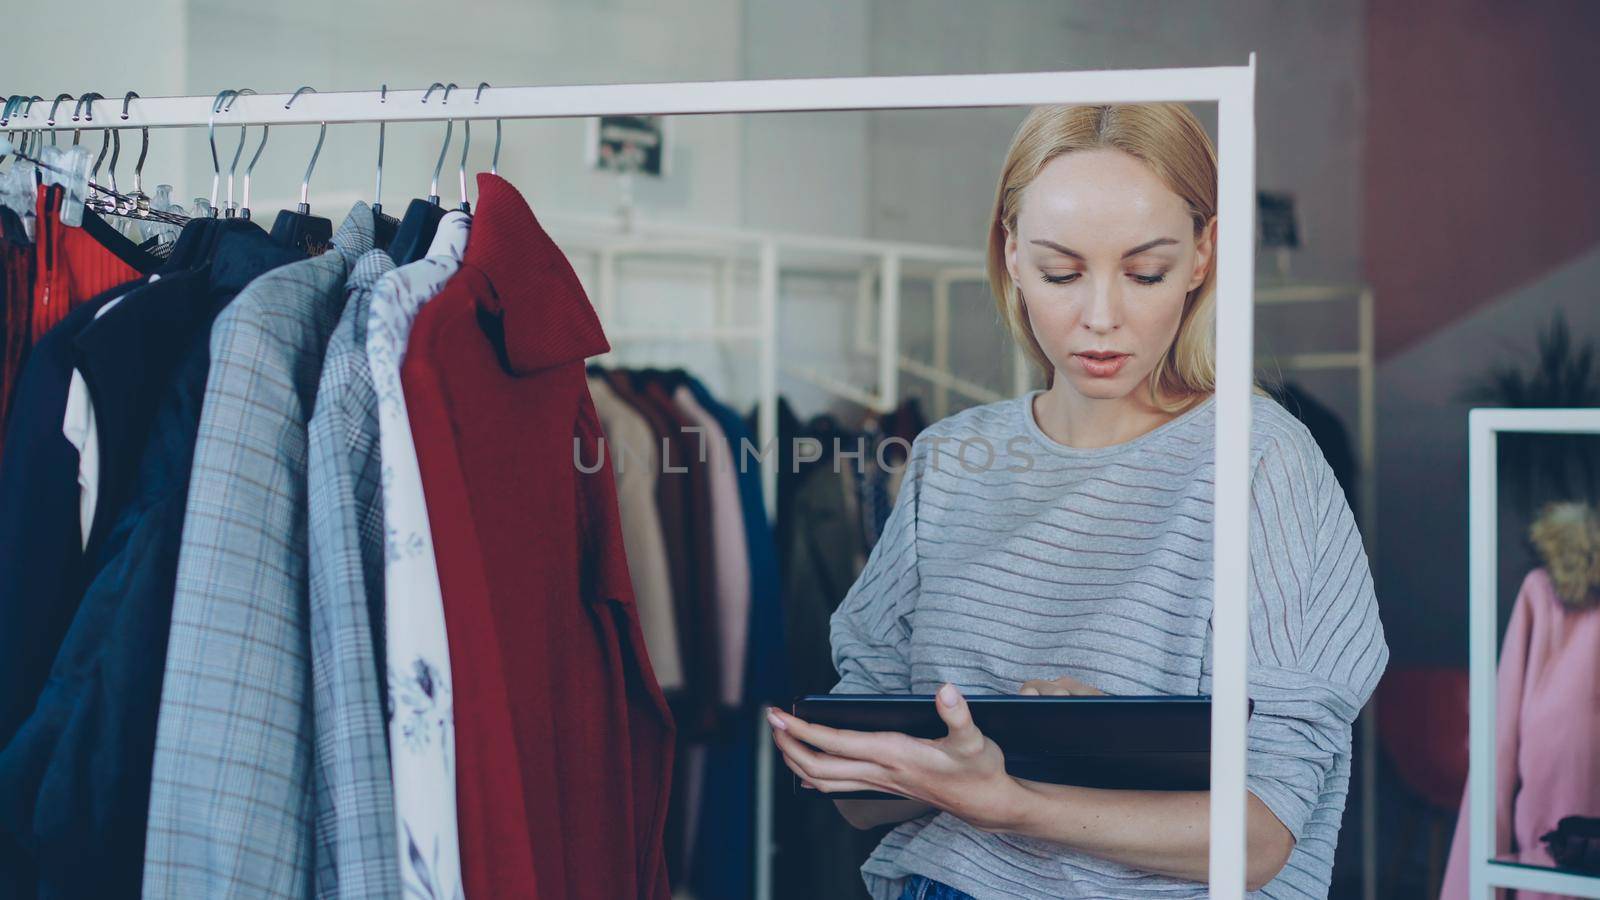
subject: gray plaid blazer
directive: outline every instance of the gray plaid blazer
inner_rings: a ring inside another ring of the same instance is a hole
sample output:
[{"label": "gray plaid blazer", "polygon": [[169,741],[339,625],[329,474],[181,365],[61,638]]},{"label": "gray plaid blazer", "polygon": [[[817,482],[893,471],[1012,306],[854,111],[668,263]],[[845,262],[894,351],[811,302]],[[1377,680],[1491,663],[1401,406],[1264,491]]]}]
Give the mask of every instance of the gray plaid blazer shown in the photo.
[{"label": "gray plaid blazer", "polygon": [[303,898],[313,892],[315,806],[329,798],[314,789],[306,497],[308,428],[328,340],[343,307],[345,278],[354,262],[373,245],[373,218],[367,205],[358,202],[342,224],[326,254],[269,271],[249,284],[217,319],[211,333],[211,360],[186,505],[152,775],[143,892],[149,898]]},{"label": "gray plaid blazer", "polygon": [[346,282],[344,310],[329,342],[309,428],[309,567],[311,664],[316,796],[315,888],[318,898],[397,898],[401,895],[394,798],[382,694],[384,585],[384,532],[377,396],[366,352],[366,336],[372,288],[395,265],[385,251],[374,249],[357,259]]}]

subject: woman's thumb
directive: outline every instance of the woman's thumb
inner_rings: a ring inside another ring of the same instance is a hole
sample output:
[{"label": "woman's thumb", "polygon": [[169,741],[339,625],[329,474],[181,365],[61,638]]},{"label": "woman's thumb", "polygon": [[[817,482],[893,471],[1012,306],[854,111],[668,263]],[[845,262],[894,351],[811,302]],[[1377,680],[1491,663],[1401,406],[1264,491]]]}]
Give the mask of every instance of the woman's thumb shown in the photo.
[{"label": "woman's thumb", "polygon": [[947,683],[938,690],[936,705],[940,716],[949,729],[949,737],[958,741],[963,741],[967,738],[977,736],[978,732],[971,718],[969,705],[957,687],[952,683]]}]

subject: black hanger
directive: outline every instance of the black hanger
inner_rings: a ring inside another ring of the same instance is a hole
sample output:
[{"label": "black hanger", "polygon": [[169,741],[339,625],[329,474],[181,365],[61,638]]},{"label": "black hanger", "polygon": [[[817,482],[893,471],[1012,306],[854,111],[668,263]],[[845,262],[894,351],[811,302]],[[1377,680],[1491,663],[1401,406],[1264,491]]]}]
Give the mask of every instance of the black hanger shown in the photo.
[{"label": "black hanger", "polygon": [[[326,134],[326,123],[322,121],[317,142],[302,181],[301,198],[296,211],[281,210],[271,230],[271,238],[282,246],[301,249],[309,253],[317,253],[330,242],[333,232],[332,222],[328,219],[311,215],[308,200],[309,181]],[[299,96],[306,91],[316,92],[311,86],[301,86],[283,106],[288,110]]]},{"label": "black hanger", "polygon": [[[428,200],[415,199],[410,202],[389,248],[390,255],[396,263],[402,265],[419,260],[425,256],[445,212],[439,204],[438,179],[453,130],[453,119],[447,119],[447,128],[432,180]],[[426,103],[435,89],[443,88],[445,93],[441,103],[447,105],[449,92],[457,86],[453,83],[446,85],[436,82],[425,92],[422,102]]]}]

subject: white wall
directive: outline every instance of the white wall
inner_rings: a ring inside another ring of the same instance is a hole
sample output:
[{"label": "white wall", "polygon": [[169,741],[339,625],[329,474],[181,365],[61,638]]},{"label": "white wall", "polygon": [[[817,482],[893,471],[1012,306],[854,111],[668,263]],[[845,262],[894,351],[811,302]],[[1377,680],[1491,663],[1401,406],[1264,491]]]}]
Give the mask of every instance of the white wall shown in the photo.
[{"label": "white wall", "polygon": [[[459,82],[451,102],[466,103],[475,84],[571,83],[1238,64],[1254,49],[1260,65],[1259,182],[1298,194],[1307,246],[1294,265],[1306,277],[1349,279],[1357,272],[1362,9],[1356,2],[1294,6],[1223,0],[1153,10],[1144,4],[1053,4],[1008,0],[977,4],[948,0],[827,0],[801,5],[765,0],[690,0],[667,7],[638,0],[478,0],[446,6],[412,0],[154,2],[131,15],[123,4],[91,0],[81,20],[117,23],[114,28],[71,30],[80,52],[67,55],[69,17],[33,5],[11,14],[19,29],[36,37],[7,60],[20,83],[4,90],[207,93],[231,87],[284,92],[306,83],[325,91],[420,86],[434,80]],[[980,250],[996,174],[1022,109],[684,117],[673,122],[670,179],[637,181],[634,197],[641,212],[659,219],[920,241]],[[521,187],[542,216],[609,211],[619,201],[616,183],[582,168],[583,121],[507,122],[500,171]],[[871,362],[841,349],[855,285],[796,276],[783,316],[785,351],[874,380]],[[310,185],[312,210],[335,218],[357,198],[372,199],[376,126],[332,126]],[[427,191],[443,128],[409,124],[388,128],[384,198],[391,213]],[[261,220],[294,203],[316,128],[274,128],[255,178],[252,204]],[[1004,390],[1011,386],[991,303],[980,288],[958,293],[957,333],[981,336],[955,348],[962,373]],[[146,182],[171,181],[184,200],[209,193],[212,173],[203,129],[157,133]],[[1342,347],[1351,335],[1349,309],[1299,310],[1293,319],[1264,311],[1258,328],[1265,346],[1284,347],[1298,334],[1314,334]],[[625,309],[651,304],[691,315],[704,299],[682,278],[657,284],[634,272],[624,287]],[[929,328],[925,285],[907,284],[904,340],[909,347],[926,347]],[[675,356],[707,368],[738,368],[725,353],[663,346],[628,351],[628,358],[664,361]],[[458,124],[439,185],[446,204],[454,202],[462,128]],[[475,128],[469,172],[487,167],[494,129],[484,123]],[[1353,391],[1339,383],[1313,387],[1353,421]],[[238,129],[222,129],[217,142],[225,166],[238,142]],[[824,399],[787,380],[783,387],[812,409]],[[134,46],[163,48],[134,56],[109,49],[131,35]],[[1215,113],[1196,109],[1210,128]],[[250,132],[246,160],[260,133]]]},{"label": "white wall", "polygon": [[[188,90],[197,94],[247,86],[263,92],[287,92],[307,83],[321,90],[375,90],[385,82],[392,88],[418,88],[435,81],[460,83],[449,102],[469,104],[476,84],[557,84],[738,78],[740,64],[741,0],[688,0],[667,13],[656,4],[626,0],[608,2],[485,0],[448,4],[415,0],[342,0],[337,4],[300,0],[272,3],[195,0],[189,4]],[[642,181],[635,187],[638,202],[663,217],[724,224],[739,219],[741,155],[738,121],[730,118],[688,117],[675,123],[674,180],[658,183]],[[505,122],[500,172],[521,187],[539,212],[604,212],[618,196],[612,179],[583,169],[584,120]],[[377,128],[370,125],[332,127],[312,182],[312,209],[338,215],[356,198],[372,199]],[[385,167],[385,206],[398,212],[410,198],[426,195],[444,129],[438,125],[406,124],[388,128]],[[258,208],[273,210],[296,201],[301,177],[317,135],[315,127],[275,129],[257,175]],[[494,126],[481,122],[473,129],[468,191],[475,196],[471,173],[489,168]],[[457,200],[462,127],[457,123],[439,189],[446,205]],[[203,134],[195,142],[207,164]],[[209,185],[209,175],[202,170],[194,177]],[[224,145],[232,153],[236,129]]]}]

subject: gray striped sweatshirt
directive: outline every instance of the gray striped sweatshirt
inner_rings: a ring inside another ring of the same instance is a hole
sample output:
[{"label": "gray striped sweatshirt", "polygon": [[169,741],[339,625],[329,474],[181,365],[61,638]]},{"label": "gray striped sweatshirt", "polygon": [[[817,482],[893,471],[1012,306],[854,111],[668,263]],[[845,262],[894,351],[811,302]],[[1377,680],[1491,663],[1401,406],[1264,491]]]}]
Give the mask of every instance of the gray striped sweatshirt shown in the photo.
[{"label": "gray striped sweatshirt", "polygon": [[[1211,692],[1210,630],[1215,397],[1133,440],[1102,448],[1071,448],[1045,435],[1033,417],[1031,394],[962,411],[931,426],[916,440],[885,533],[830,623],[838,693],[931,693],[948,680],[969,694],[1016,693],[1025,680],[1071,675],[1110,694],[1204,695]],[[1384,670],[1388,655],[1363,545],[1341,488],[1309,431],[1277,402],[1252,397],[1248,684],[1255,706],[1247,731],[1247,787],[1287,826],[1297,841],[1285,868],[1252,898],[1326,898],[1349,780],[1352,724]],[[876,900],[894,900],[909,874],[926,875],[980,898],[1205,898],[1206,884],[1149,873],[1041,840],[979,831],[948,813],[934,812],[904,823],[888,834],[861,870]]]}]

